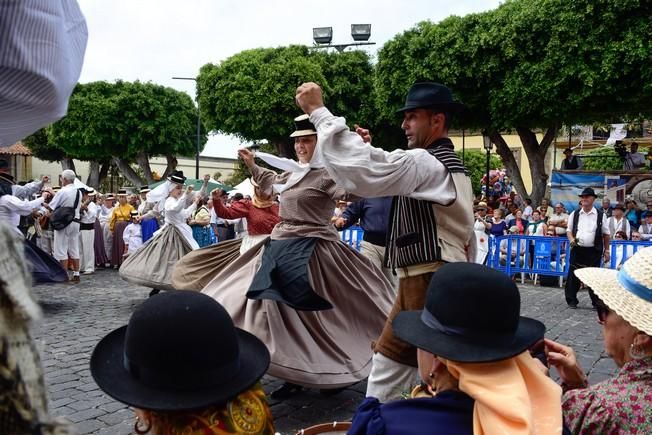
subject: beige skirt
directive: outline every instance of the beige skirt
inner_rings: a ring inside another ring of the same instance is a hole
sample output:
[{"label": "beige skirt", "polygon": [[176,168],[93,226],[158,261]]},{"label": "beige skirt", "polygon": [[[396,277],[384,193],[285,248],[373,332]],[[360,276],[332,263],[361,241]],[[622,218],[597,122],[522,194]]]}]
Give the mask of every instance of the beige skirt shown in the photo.
[{"label": "beige skirt", "polygon": [[151,239],[135,252],[127,257],[122,264],[119,270],[121,278],[131,283],[161,290],[174,290],[172,283],[172,271],[176,263],[185,255],[193,250],[181,232],[174,225],[168,225],[162,229]]},{"label": "beige skirt", "polygon": [[192,251],[179,260],[175,266],[172,275],[172,284],[176,290],[194,290],[199,291],[203,288],[225,267],[236,259],[240,254],[240,250],[242,239],[235,239],[222,242]]},{"label": "beige skirt", "polygon": [[372,355],[371,342],[378,338],[393,302],[393,287],[370,261],[357,252],[341,242],[318,239],[308,265],[310,281],[316,293],[331,302],[333,309],[320,311],[297,311],[285,305],[269,300],[248,300],[245,295],[260,264],[265,240],[242,255],[218,274],[202,291],[222,304],[232,317],[236,326],[251,332],[264,342],[270,351],[272,359],[268,373],[273,376],[308,387],[323,388],[336,388],[355,383],[366,378],[370,372]]}]

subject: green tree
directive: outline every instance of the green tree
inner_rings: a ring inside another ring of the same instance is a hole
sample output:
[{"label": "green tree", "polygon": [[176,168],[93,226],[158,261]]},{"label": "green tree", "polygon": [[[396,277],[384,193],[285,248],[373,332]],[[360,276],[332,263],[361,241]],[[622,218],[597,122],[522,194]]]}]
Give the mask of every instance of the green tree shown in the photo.
[{"label": "green tree", "polygon": [[[486,175],[486,152],[475,150],[466,150],[464,154],[464,165],[468,173],[471,180],[474,194],[480,194],[482,186],[481,185],[482,178]],[[495,154],[491,154],[490,159],[490,169],[493,170],[502,167],[501,161]],[[463,156],[461,151],[456,151],[456,153],[461,160]]]},{"label": "green tree", "polygon": [[[149,158],[158,155],[165,156],[168,164],[163,176],[167,176],[176,166],[176,155],[191,156],[195,151],[197,110],[192,100],[186,93],[151,83],[118,81],[114,83],[98,82],[77,85],[70,99],[67,116],[50,127],[48,131],[48,140],[67,154],[77,159],[104,162],[111,161],[134,186],[155,181],[149,163]],[[135,163],[142,172],[142,176],[132,167]]]},{"label": "green tree", "polygon": [[312,81],[321,84],[334,110],[352,123],[363,122],[367,124],[373,108],[371,98],[373,69],[369,58],[364,52],[356,51],[341,53],[331,53],[310,50],[303,45],[277,48],[262,48],[243,51],[227,59],[218,65],[208,64],[201,68],[198,80],[198,93],[203,121],[208,129],[235,135],[247,141],[258,142],[265,140],[274,146],[279,154],[294,158],[293,142],[288,137],[293,130],[293,119],[301,113],[294,100],[296,87],[303,82]]},{"label": "green tree", "polygon": [[[437,24],[424,22],[391,40],[379,52],[375,84],[376,106],[380,117],[386,122],[393,118],[392,110],[400,105],[409,86],[415,81],[434,80],[450,86],[458,98],[469,106],[469,111],[459,122],[462,126],[481,129],[489,134],[519,193],[532,198],[535,204],[543,197],[548,177],[544,167],[545,156],[561,124],[591,123],[623,118],[633,119],[640,115],[649,116],[652,109],[648,103],[652,94],[652,70],[649,66],[652,55],[652,47],[649,36],[652,32],[652,3],[634,0],[581,0],[570,2],[562,0],[508,0],[495,10],[463,17],[450,17]],[[518,133],[529,162],[533,184],[531,192],[527,192],[518,166],[502,135],[511,131]],[[536,132],[543,133],[542,140],[537,139]]]},{"label": "green tree", "polygon": [[[584,153],[582,158],[584,163],[583,170],[600,171],[619,171],[623,169],[623,160],[614,149],[613,147],[601,147]],[[640,148],[639,152],[646,154],[648,149]]]}]

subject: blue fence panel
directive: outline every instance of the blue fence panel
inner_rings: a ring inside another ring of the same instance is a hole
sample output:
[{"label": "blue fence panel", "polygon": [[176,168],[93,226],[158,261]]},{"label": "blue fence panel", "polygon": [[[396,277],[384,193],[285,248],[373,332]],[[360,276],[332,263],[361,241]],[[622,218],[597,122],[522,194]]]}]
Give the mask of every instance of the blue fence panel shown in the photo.
[{"label": "blue fence panel", "polygon": [[[507,235],[509,236],[490,237],[489,244],[489,253],[487,257],[487,266],[501,271],[509,275],[520,272],[548,276],[567,276],[570,264],[570,245],[566,237],[525,236],[518,235]],[[617,270],[630,257],[640,249],[652,245],[652,241],[644,241],[612,240],[610,244],[610,262],[607,267]],[[519,261],[516,261],[516,256],[511,254],[511,260],[507,261],[506,253],[519,252]],[[501,256],[501,246],[503,251]],[[521,245],[518,249],[517,244]]]},{"label": "blue fence panel", "polygon": [[345,243],[360,252],[360,245],[363,237],[364,231],[361,227],[357,226],[352,226],[342,231],[341,232],[341,240]]},{"label": "blue fence panel", "polygon": [[568,260],[570,251],[568,239],[564,237],[549,237],[514,235],[490,237],[489,246],[489,253],[487,259],[487,266],[499,270],[509,275],[516,273],[525,273],[549,276],[566,276],[569,268]]},{"label": "blue fence panel", "polygon": [[652,246],[652,241],[641,241],[619,240],[611,240],[610,245],[610,261],[609,268],[614,269],[619,269],[625,261],[640,249],[645,247]]}]

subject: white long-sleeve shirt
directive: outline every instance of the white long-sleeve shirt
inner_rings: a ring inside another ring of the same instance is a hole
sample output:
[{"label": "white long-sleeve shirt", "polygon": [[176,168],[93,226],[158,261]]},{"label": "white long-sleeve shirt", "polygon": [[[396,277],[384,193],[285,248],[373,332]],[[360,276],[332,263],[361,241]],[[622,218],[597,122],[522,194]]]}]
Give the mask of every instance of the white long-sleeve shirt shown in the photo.
[{"label": "white long-sleeve shirt", "polygon": [[87,205],[87,209],[81,213],[81,217],[80,221],[87,224],[94,223],[98,216],[98,206],[93,202],[89,202]]},{"label": "white long-sleeve shirt", "polygon": [[128,254],[131,254],[141,247],[143,245],[142,236],[142,228],[140,223],[131,222],[133,223],[128,224],[123,233],[123,240],[126,245],[128,245]]},{"label": "white long-sleeve shirt", "polygon": [[24,201],[12,195],[4,195],[0,197],[0,222],[7,222],[16,232],[20,233],[18,226],[20,222],[20,216],[26,216],[32,213],[35,209],[39,209],[43,202],[43,198],[40,197],[31,201]]},{"label": "white long-sleeve shirt", "polygon": [[28,1],[0,0],[0,147],[10,146],[39,128],[55,121],[66,114],[68,101],[80,75],[88,34],[84,18],[75,0],[34,0]]},{"label": "white long-sleeve shirt", "polygon": [[344,118],[336,117],[326,108],[322,107],[312,112],[309,119],[318,129],[318,145],[315,152],[322,155],[329,173],[344,190],[362,197],[393,196],[405,196],[420,200],[433,201],[442,204],[450,203],[456,199],[456,192],[451,174],[443,164],[424,149],[397,150],[388,152],[365,143],[358,134],[349,130]]}]

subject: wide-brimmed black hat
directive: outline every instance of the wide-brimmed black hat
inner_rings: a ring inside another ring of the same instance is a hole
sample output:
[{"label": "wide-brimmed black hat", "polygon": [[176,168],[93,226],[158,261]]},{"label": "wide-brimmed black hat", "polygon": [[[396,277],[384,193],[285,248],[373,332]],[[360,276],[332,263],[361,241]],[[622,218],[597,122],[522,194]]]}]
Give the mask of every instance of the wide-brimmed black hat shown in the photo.
[{"label": "wide-brimmed black hat", "polygon": [[140,194],[150,192],[151,190],[148,185],[143,185],[142,187],[141,185],[139,192]]},{"label": "wide-brimmed black hat", "polygon": [[16,184],[15,183],[15,179],[14,178],[11,174],[4,172],[0,172],[0,181],[3,181],[12,185]]},{"label": "wide-brimmed black hat", "polygon": [[168,178],[171,182],[179,184],[184,184],[186,180],[186,178],[183,173],[183,171],[174,171]]},{"label": "wide-brimmed black hat", "polygon": [[413,85],[408,92],[404,106],[396,112],[402,112],[419,108],[428,108],[439,109],[445,112],[452,113],[458,113],[462,111],[467,107],[463,104],[453,100],[451,90],[447,87],[441,84],[432,82],[421,82]]},{"label": "wide-brimmed black hat", "polygon": [[393,332],[401,339],[432,354],[454,361],[474,363],[498,361],[516,356],[544,337],[545,327],[540,321],[520,316],[520,292],[508,275],[481,265],[472,263],[448,263],[435,272],[428,288],[425,306],[422,311],[401,311],[393,321]]},{"label": "wide-brimmed black hat", "polygon": [[295,131],[289,137],[298,137],[303,136],[316,135],[317,133],[315,126],[311,123],[307,114],[298,116],[294,119],[295,127]]},{"label": "wide-brimmed black hat", "polygon": [[226,402],[254,385],[263,375],[269,366],[270,356],[264,344],[255,336],[234,326],[232,319],[223,307],[213,299],[201,293],[185,291],[169,291],[150,298],[136,308],[127,325],[111,332],[98,343],[93,352],[90,363],[91,374],[100,388],[117,401],[142,409],[160,411],[177,411],[197,409]]},{"label": "wide-brimmed black hat", "polygon": [[586,187],[588,188],[584,188],[582,192],[577,196],[581,197],[588,196],[592,196],[597,198],[597,196],[595,192],[591,187]]}]

